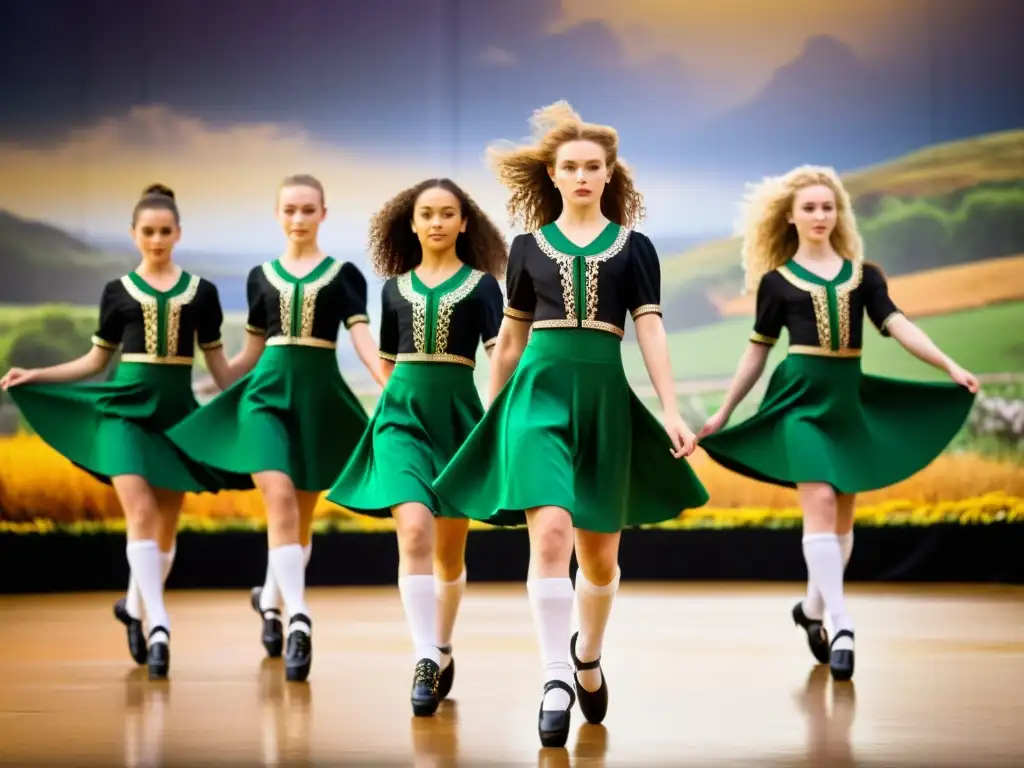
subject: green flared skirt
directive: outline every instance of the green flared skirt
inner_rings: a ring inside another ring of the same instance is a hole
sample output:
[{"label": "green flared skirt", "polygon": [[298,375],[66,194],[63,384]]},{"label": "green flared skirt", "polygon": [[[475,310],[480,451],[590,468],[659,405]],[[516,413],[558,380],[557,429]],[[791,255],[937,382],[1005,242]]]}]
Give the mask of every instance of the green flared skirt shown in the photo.
[{"label": "green flared skirt", "polygon": [[179,448],[196,461],[219,470],[250,475],[266,471],[278,471],[289,475],[297,490],[321,492],[329,488],[355,449],[368,421],[366,410],[340,376],[335,350],[297,345],[267,346],[254,369],[170,430],[167,435]]},{"label": "green flared skirt", "polygon": [[389,517],[392,506],[410,502],[421,502],[439,517],[462,517],[456,510],[440,502],[431,486],[483,416],[484,410],[475,385],[473,369],[465,365],[425,362],[401,362],[396,365],[367,428],[355,452],[327,495],[329,501],[357,513],[375,517]]},{"label": "green flared skirt", "polygon": [[851,494],[880,489],[910,477],[933,461],[955,437],[969,415],[975,396],[957,384],[904,381],[862,374],[860,358],[837,358],[790,354],[775,369],[757,413],[743,422],[702,439],[701,445],[711,458],[723,466],[747,477],[786,487],[809,482],[829,483],[838,493]]},{"label": "green flared skirt", "polygon": [[606,332],[582,329],[534,329],[517,369],[459,451],[434,484],[435,494],[462,515],[494,525],[523,525],[527,509],[550,505],[567,509],[577,529],[613,533],[628,527],[674,519],[686,510],[703,506],[709,495],[686,460],[672,458],[670,441],[662,426],[630,389],[622,365],[620,339]]},{"label": "green flared skirt", "polygon": [[200,408],[192,392],[191,366],[121,361],[110,381],[78,383],[27,384],[10,388],[8,392],[30,426],[41,439],[77,466],[108,485],[111,478],[123,475],[140,475],[153,487],[171,491],[200,493],[253,487],[249,477],[214,471],[190,459],[165,437],[167,430]]}]

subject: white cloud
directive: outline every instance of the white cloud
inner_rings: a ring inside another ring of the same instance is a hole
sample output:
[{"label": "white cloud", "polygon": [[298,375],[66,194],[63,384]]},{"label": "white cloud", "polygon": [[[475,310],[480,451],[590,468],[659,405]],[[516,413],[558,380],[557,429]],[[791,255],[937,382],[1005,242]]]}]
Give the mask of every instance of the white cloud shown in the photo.
[{"label": "white cloud", "polygon": [[482,52],[480,56],[481,62],[488,66],[497,67],[510,67],[515,66],[518,62],[518,58],[511,52],[506,49],[493,45],[488,45]]},{"label": "white cloud", "polygon": [[[408,185],[452,170],[434,163],[429,156],[403,158],[392,152],[371,155],[319,141],[301,127],[283,124],[216,124],[160,106],[137,107],[125,114],[71,130],[59,142],[44,148],[0,142],[0,207],[22,216],[47,221],[66,228],[107,237],[127,234],[130,212],[143,187],[157,181],[173,187],[183,216],[183,248],[265,253],[281,248],[281,238],[273,213],[275,193],[280,180],[294,173],[309,173],[321,179],[326,189],[328,220],[324,226],[325,247],[348,250],[364,245],[368,219],[389,197]],[[459,175],[489,213],[502,214],[502,193],[483,166]]]},{"label": "white cloud", "polygon": [[[369,218],[392,194],[427,177],[452,175],[506,234],[511,235],[505,206],[508,195],[483,164],[452,170],[447,162],[439,165],[428,156],[403,157],[389,148],[378,153],[355,152],[316,139],[299,126],[280,124],[216,124],[160,106],[149,106],[69,131],[60,141],[44,148],[0,142],[0,208],[24,217],[46,221],[66,229],[105,238],[127,236],[131,209],[145,185],[158,181],[174,188],[183,218],[182,249],[214,251],[256,258],[276,254],[284,243],[273,213],[276,185],[287,175],[310,172],[325,184],[329,216],[322,230],[321,246],[333,253],[359,251],[365,246]],[[732,186],[720,180],[688,177],[658,169],[636,168],[649,213],[642,229],[669,234],[703,233],[719,223],[713,213],[721,210],[725,227],[731,219]]]}]

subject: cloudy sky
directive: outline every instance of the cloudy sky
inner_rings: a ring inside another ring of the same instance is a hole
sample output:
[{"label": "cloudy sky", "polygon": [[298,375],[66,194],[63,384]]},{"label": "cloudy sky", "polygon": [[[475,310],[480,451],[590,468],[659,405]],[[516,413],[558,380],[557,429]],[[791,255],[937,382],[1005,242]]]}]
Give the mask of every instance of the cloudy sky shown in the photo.
[{"label": "cloudy sky", "polygon": [[281,242],[272,214],[275,184],[288,173],[307,172],[320,176],[328,187],[327,247],[342,252],[361,249],[368,215],[399,188],[434,175],[453,175],[504,225],[504,195],[480,163],[487,141],[523,137],[531,110],[561,98],[569,99],[587,119],[614,124],[648,201],[647,232],[663,236],[712,235],[728,229],[743,182],[803,161],[830,163],[844,171],[934,143],[1024,125],[1024,101],[1014,73],[1024,71],[1024,4],[1009,0],[860,0],[845,4],[815,0],[634,0],[627,6],[615,0],[216,0],[139,3],[134,0],[90,1],[6,4],[0,16],[0,104],[0,208],[100,238],[124,235],[132,203],[143,186],[157,180],[175,187],[183,207],[187,247],[244,256],[276,254]]}]

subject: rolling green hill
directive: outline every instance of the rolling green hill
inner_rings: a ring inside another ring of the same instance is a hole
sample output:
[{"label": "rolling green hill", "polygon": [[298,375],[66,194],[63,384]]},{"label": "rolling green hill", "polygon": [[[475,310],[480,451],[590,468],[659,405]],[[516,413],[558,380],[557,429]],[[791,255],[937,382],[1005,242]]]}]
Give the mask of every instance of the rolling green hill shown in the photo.
[{"label": "rolling green hill", "polygon": [[[881,264],[889,274],[898,275],[939,266],[1008,255],[1024,250],[1024,130],[998,133],[926,148],[882,164],[844,175],[844,182],[853,197],[868,258]],[[663,257],[663,289],[666,325],[673,331],[708,324],[720,319],[719,307],[736,296],[743,283],[739,238],[724,238],[703,243],[679,254]]]},{"label": "rolling green hill", "polygon": [[3,279],[0,283],[0,303],[30,304],[38,302],[67,302],[77,304],[92,304],[100,294],[104,284],[129,269],[131,261],[127,255],[110,253],[98,249],[48,224],[25,219],[0,210],[0,262],[3,266]]}]

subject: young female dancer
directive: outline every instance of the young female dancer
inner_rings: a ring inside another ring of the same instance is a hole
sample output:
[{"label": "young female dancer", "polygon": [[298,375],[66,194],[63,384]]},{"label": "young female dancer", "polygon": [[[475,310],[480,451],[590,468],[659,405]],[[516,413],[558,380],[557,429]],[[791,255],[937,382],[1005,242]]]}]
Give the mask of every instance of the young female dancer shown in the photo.
[{"label": "young female dancer", "polygon": [[[312,654],[312,625],[305,599],[305,568],[311,545],[312,514],[319,494],[329,487],[353,451],[367,423],[366,411],[339,374],[336,352],[339,326],[349,328],[355,350],[377,379],[377,348],[368,329],[366,280],[355,265],[334,260],[320,251],[316,234],[327,212],[322,184],[310,175],[287,178],[278,189],[277,216],[288,239],[287,253],[250,271],[247,286],[249,309],[245,347],[232,362],[233,373],[241,378],[168,433],[169,438],[196,461],[226,471],[251,474],[264,500],[268,519],[269,566],[289,616],[285,663],[287,680],[302,681],[308,677]],[[282,631],[276,605],[263,604],[264,642],[273,656],[280,654]]]},{"label": "young female dancer", "polygon": [[[171,566],[178,518],[184,493],[251,487],[248,478],[219,474],[185,458],[164,436],[164,431],[197,409],[191,383],[195,342],[202,349],[212,378],[224,386],[230,380],[230,369],[221,344],[222,311],[216,286],[184,271],[173,262],[172,250],[180,238],[180,219],[173,192],[161,184],[147,188],[132,213],[131,234],[143,260],[136,270],[106,285],[101,298],[99,323],[90,352],[72,362],[35,370],[12,369],[0,381],[38,435],[73,463],[114,488],[127,521],[127,559],[149,623],[148,649],[135,601],[119,600],[114,612],[127,627],[129,648],[137,663],[147,662],[151,680],[168,675],[170,622],[164,605],[163,585]],[[69,384],[87,379],[104,370],[119,346],[123,354],[111,381]]]},{"label": "young female dancer", "polygon": [[[742,250],[748,290],[756,290],[756,315],[752,336],[724,402],[699,433],[700,444],[715,461],[748,477],[797,489],[804,515],[803,550],[808,572],[808,595],[792,612],[794,621],[805,630],[812,654],[822,663],[829,663],[834,680],[848,680],[854,672],[854,627],[844,604],[843,573],[852,551],[855,494],[891,485],[921,470],[944,449],[968,416],[979,381],[945,355],[891,301],[882,270],[863,261],[863,247],[849,197],[836,173],[830,168],[803,166],[756,186],[748,198]],[[918,358],[947,372],[954,384],[899,381],[862,374],[860,360],[865,312],[884,337],[890,336]],[[773,373],[757,414],[732,428],[721,429],[763,372],[767,355],[785,327],[789,335],[788,355]],[[836,632],[830,644],[822,623],[826,609]]]},{"label": "young female dancer", "polygon": [[326,498],[355,512],[377,517],[394,515],[399,547],[399,587],[415,648],[416,661],[411,698],[414,715],[432,715],[451,689],[455,672],[450,640],[465,584],[465,551],[469,520],[439,503],[430,486],[484,414],[472,374],[480,341],[489,354],[496,340],[504,301],[495,275],[503,275],[507,260],[506,244],[500,232],[462,189],[448,179],[430,179],[398,194],[372,219],[370,241],[374,268],[383,278],[380,354],[387,385],[360,444]]},{"label": "young female dancer", "polygon": [[[606,716],[608,693],[600,663],[603,636],[619,578],[617,560],[620,532],[625,527],[670,519],[707,502],[707,493],[686,462],[675,462],[693,451],[694,437],[679,415],[660,305],[660,265],[651,240],[630,228],[642,213],[642,203],[628,167],[618,158],[618,136],[613,128],[585,123],[566,103],[560,102],[534,115],[535,144],[491,151],[492,164],[499,178],[512,192],[508,211],[532,233],[515,237],[511,246],[507,278],[507,305],[492,358],[491,407],[434,485],[438,497],[462,514],[497,525],[528,523],[531,548],[528,588],[544,664],[544,694],[539,716],[539,733],[543,746],[564,746],[568,734],[571,708],[577,696],[586,719],[596,724]],[[633,317],[644,360],[664,411],[661,425],[632,392],[625,377],[620,348],[627,311]],[[580,631],[569,639],[574,586],[568,577],[574,534],[579,568],[576,578]],[[567,645],[577,672],[567,662]]]}]

